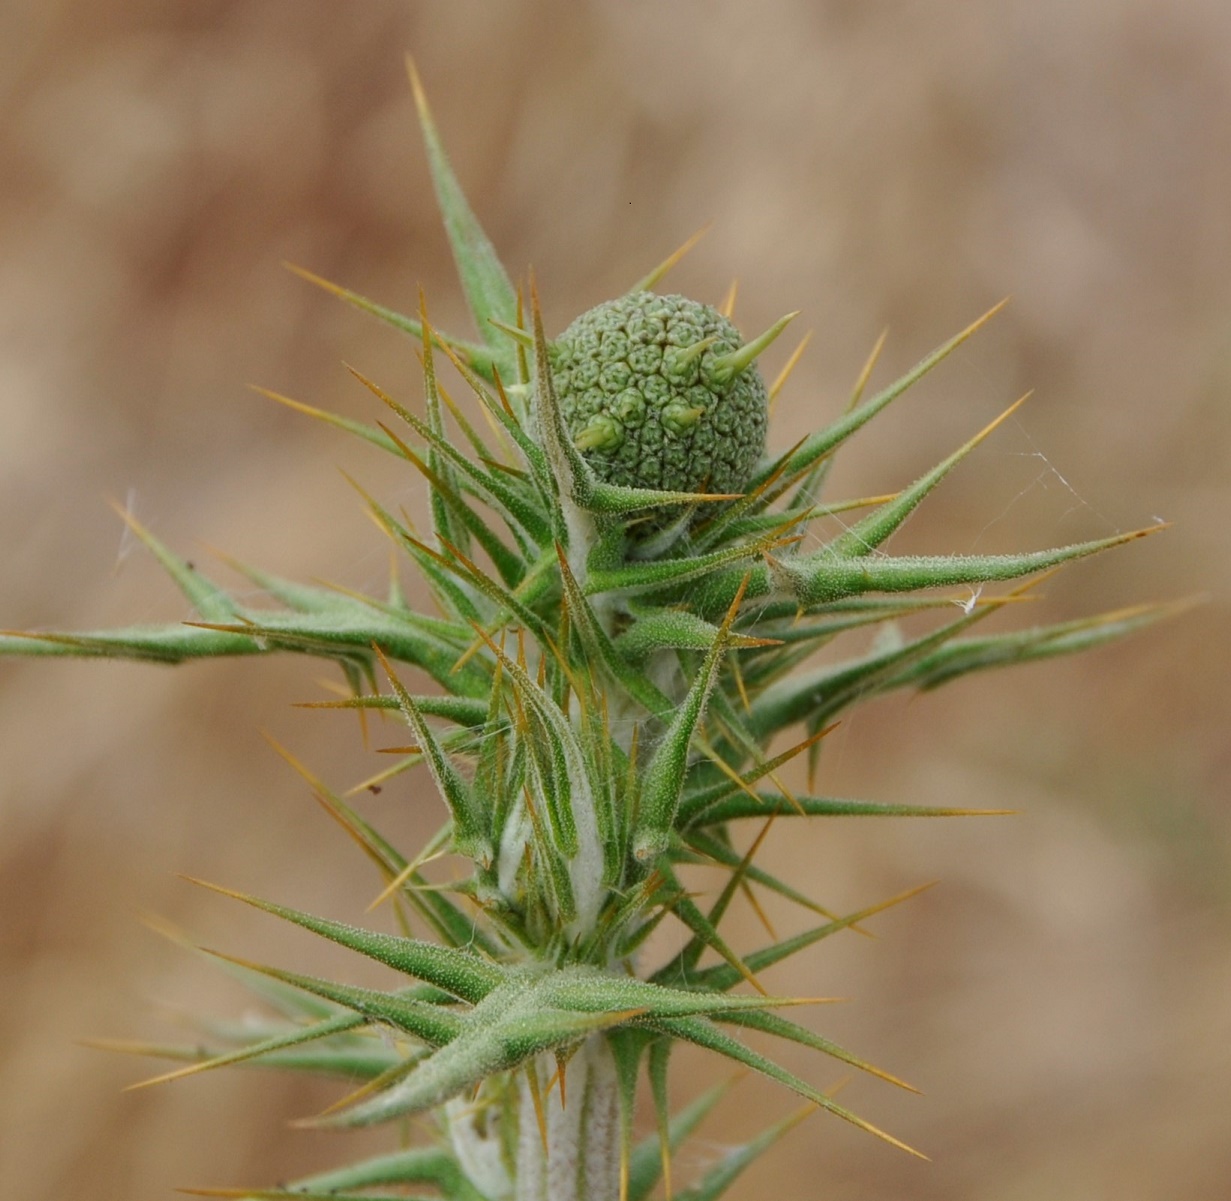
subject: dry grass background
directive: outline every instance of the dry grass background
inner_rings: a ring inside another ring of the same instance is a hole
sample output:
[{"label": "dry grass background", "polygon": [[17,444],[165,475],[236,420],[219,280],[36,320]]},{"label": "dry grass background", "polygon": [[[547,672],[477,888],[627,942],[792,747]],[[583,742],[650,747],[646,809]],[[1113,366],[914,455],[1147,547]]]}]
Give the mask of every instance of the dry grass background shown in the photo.
[{"label": "dry grass background", "polygon": [[[1069,571],[1047,587],[1046,617],[1207,590],[1215,602],[1122,647],[872,707],[833,737],[824,787],[890,799],[1008,805],[1014,819],[875,827],[854,822],[774,834],[771,855],[830,905],[853,908],[935,876],[943,885],[876,922],[877,940],[847,936],[815,950],[778,988],[856,997],[814,1021],[926,1090],[922,1100],[857,1080],[845,1097],[935,1159],[920,1165],[831,1120],[814,1117],[737,1187],[734,1197],[1216,1201],[1231,1181],[1231,955],[1227,609],[1231,332],[1231,11],[1222,0],[1006,0],[990,5],[825,0],[303,4],[302,0],[7,0],[0,28],[0,625],[82,627],[186,616],[182,604],[142,554],[129,554],[103,496],[118,497],[178,548],[210,543],[289,575],[377,586],[386,555],[334,465],[360,475],[385,501],[418,503],[419,486],[393,465],[252,396],[249,380],[358,415],[370,410],[339,364],[343,357],[411,400],[418,395],[409,347],[279,269],[290,258],[394,305],[412,306],[420,282],[445,328],[466,328],[413,124],[401,53],[416,54],[458,171],[508,263],[537,269],[552,326],[617,291],[709,218],[714,229],[675,277],[679,289],[716,299],[737,275],[745,329],[799,307],[817,335],[780,411],[779,445],[836,411],[875,336],[889,325],[884,379],[1009,292],[1011,310],[849,451],[839,484],[863,493],[899,487],[1029,386],[1036,398],[921,511],[898,545],[939,550],[1024,548],[1172,520],[1171,533]],[[352,726],[286,707],[316,693],[314,665],[274,659],[163,670],[104,664],[0,664],[0,1187],[8,1197],[143,1201],[183,1184],[254,1183],[293,1175],[339,1154],[336,1138],[287,1129],[331,1094],[254,1071],[124,1095],[143,1066],[78,1047],[78,1037],[145,1033],[168,1006],[233,1013],[240,995],[135,920],[153,910],[228,948],[294,966],[357,968],[177,880],[182,870],[338,916],[356,916],[374,882],[259,738],[266,727],[340,785],[371,769]],[[792,1104],[781,1091],[745,1081],[689,1163]],[[422,779],[374,797],[369,810],[410,840],[439,814]],[[825,1086],[839,1073],[809,1058],[798,1069]],[[698,1062],[681,1095],[714,1072]]]}]

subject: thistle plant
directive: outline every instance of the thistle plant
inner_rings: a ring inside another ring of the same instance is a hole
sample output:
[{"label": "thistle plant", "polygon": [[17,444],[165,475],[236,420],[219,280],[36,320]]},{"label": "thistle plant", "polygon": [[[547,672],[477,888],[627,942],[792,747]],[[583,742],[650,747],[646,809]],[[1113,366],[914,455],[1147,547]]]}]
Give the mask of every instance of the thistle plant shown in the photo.
[{"label": "thistle plant", "polygon": [[[423,848],[397,849],[348,801],[291,758],[323,805],[379,869],[397,933],[359,928],[208,886],[390,967],[401,982],[380,991],[213,954],[252,986],[277,1014],[264,1027],[212,1027],[192,1046],[125,1045],[182,1063],[157,1081],[237,1063],[332,1075],[359,1086],[317,1121],[324,1126],[362,1126],[424,1115],[425,1140],[275,1189],[216,1191],[229,1197],[380,1197],[420,1185],[455,1201],[642,1201],[658,1186],[687,1201],[714,1199],[801,1114],[756,1134],[692,1182],[671,1179],[671,1153],[719,1098],[720,1089],[673,1113],[667,1099],[670,1052],[686,1042],[774,1080],[807,1102],[912,1154],[920,1154],[742,1040],[745,1029],[803,1046],[898,1086],[904,1083],[783,1014],[802,999],[767,995],[758,974],[906,898],[898,896],[841,916],[757,864],[756,854],[773,822],[848,815],[911,818],[974,813],[792,791],[781,771],[797,755],[816,765],[824,737],[844,709],[895,689],[932,689],[964,674],[1091,648],[1145,625],[1163,610],[1147,607],[992,635],[975,630],[1046,572],[1150,531],[1013,554],[896,557],[882,549],[924,498],[1008,413],[903,489],[885,497],[822,499],[834,452],[981,327],[989,312],[872,396],[869,359],[847,408],[789,450],[766,451],[768,408],[783,379],[767,387],[757,362],[795,314],[746,340],[725,311],[656,289],[677,256],[549,339],[534,290],[516,290],[462,194],[416,80],[416,99],[435,187],[478,338],[466,341],[433,328],[425,308],[408,318],[329,283],[336,295],[418,340],[424,403],[412,407],[354,370],[382,416],[368,425],[269,392],[270,396],[382,448],[428,482],[430,531],[365,496],[371,515],[430,588],[436,611],[416,612],[395,584],[384,597],[295,583],[245,565],[240,571],[279,606],[255,608],[213,583],[129,517],[128,522],[181,588],[197,616],[184,623],[87,633],[9,633],[0,638],[4,653],[114,657],[173,663],[209,656],[298,652],[337,663],[350,693],[321,707],[391,714],[408,732],[384,780],[424,764],[443,805],[441,827]],[[757,889],[780,894],[817,919],[803,934],[735,947],[722,929],[734,898]],[[719,865],[728,875],[716,898],[695,895],[685,877],[695,864]],[[635,1094],[644,1067],[657,1129],[635,1137]],[[663,921],[683,925],[682,949],[656,958],[650,938]],[[447,852],[464,867],[447,887],[428,881],[426,862]],[[812,653],[849,633],[853,649],[822,667],[808,664]],[[472,396],[458,404],[437,375],[447,359]],[[418,774],[411,803],[438,804]]]}]

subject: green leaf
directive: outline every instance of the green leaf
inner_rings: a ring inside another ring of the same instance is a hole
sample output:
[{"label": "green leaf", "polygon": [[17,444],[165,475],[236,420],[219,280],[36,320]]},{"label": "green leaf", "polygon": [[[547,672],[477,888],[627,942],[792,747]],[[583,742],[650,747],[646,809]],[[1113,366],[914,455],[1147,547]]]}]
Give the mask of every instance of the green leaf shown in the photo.
[{"label": "green leaf", "polygon": [[[564,593],[573,627],[589,662],[603,665],[612,679],[635,701],[652,714],[664,717],[673,707],[671,701],[640,671],[630,664],[623,653],[611,641],[572,573],[563,546],[556,544]],[[705,645],[707,649],[718,632],[714,626],[707,626],[711,636]]]},{"label": "green leaf", "polygon": [[[812,929],[745,956],[744,963],[747,970],[755,972],[763,971],[821,940],[858,924],[875,914],[914,897],[932,885],[928,884],[907,891],[888,900]],[[744,976],[729,964],[721,964],[694,973],[689,980],[689,986],[704,990],[725,990],[735,987]]]},{"label": "green leaf", "polygon": [[337,609],[329,618],[313,615],[262,614],[259,622],[252,620],[226,625],[211,625],[204,628],[235,634],[242,632],[258,644],[258,649],[290,651],[330,659],[347,658],[366,664],[371,662],[373,646],[378,646],[389,659],[418,666],[455,693],[476,697],[487,691],[484,674],[476,670],[454,672],[458,651],[429,632],[417,622],[384,620],[374,612],[364,617],[357,609],[344,617]]},{"label": "green leaf", "polygon": [[490,866],[495,854],[491,841],[490,812],[452,763],[410,695],[391,668],[382,654],[382,661],[398,700],[402,712],[414,732],[438,790],[446,802],[453,820],[453,842],[458,852],[486,867]]},{"label": "green leaf", "polygon": [[575,1013],[544,1008],[536,989],[526,979],[515,979],[493,991],[470,1012],[465,1032],[416,1065],[411,1073],[388,1089],[320,1122],[325,1125],[368,1125],[382,1122],[437,1106],[467,1091],[498,1072],[513,1070],[541,1052],[565,1047],[627,1018],[629,1014]]},{"label": "green leaf", "polygon": [[840,556],[859,558],[870,554],[883,543],[900,527],[931,490],[937,486],[946,475],[1021,406],[1030,394],[1027,393],[982,430],[913,484],[850,528],[827,546],[827,551]]},{"label": "green leaf", "polygon": [[[423,326],[419,321],[377,303],[355,292],[345,288],[290,262],[283,262],[285,267],[301,278],[323,289],[360,311],[375,317],[395,329],[417,339],[423,336]],[[467,341],[446,336],[438,331],[432,331],[432,336],[443,349],[453,354],[487,379],[492,379],[495,358],[489,348],[481,347]]]},{"label": "green leaf", "polygon": [[[397,1056],[390,1048],[373,1040],[367,1040],[367,1046],[325,1044],[304,1050],[295,1049],[269,1050],[255,1056],[244,1055],[225,1061],[239,1066],[338,1077],[349,1080],[376,1080],[397,1062]],[[189,1067],[129,1086],[136,1089],[223,1064],[224,1060],[199,1043],[188,1045],[170,1045],[110,1040],[89,1040],[88,1045],[104,1050],[135,1054],[185,1062]]]},{"label": "green leaf", "polygon": [[903,817],[916,818],[1005,815],[1009,810],[911,805],[832,797],[802,796],[787,797],[771,793],[759,792],[752,796],[736,791],[707,805],[688,817],[690,827],[721,825],[731,821],[750,818],[805,816],[814,817]]},{"label": "green leaf", "polygon": [[418,940],[370,931],[314,916],[199,880],[193,882],[293,923],[401,972],[427,982],[465,1001],[477,1003],[505,979],[506,970],[466,952]]},{"label": "green leaf", "polygon": [[[419,998],[414,989],[388,992],[342,984],[316,977],[306,976],[237,959],[240,964],[354,1012],[370,1024],[386,1025],[402,1031],[432,1046],[443,1045],[458,1035],[463,1028],[463,1021],[456,1013]],[[211,952],[223,959],[232,958]]]},{"label": "green leaf", "polygon": [[701,992],[689,989],[678,989],[632,977],[615,975],[592,968],[578,965],[559,969],[546,975],[538,986],[538,994],[544,1006],[574,1013],[609,1014],[638,1010],[648,1018],[705,1015],[796,1005],[801,1002],[790,998],[772,998],[762,995],[729,996],[722,992]]},{"label": "green leaf", "polygon": [[834,1115],[918,1158],[927,1159],[922,1153],[839,1105],[830,1097],[809,1085],[803,1080],[721,1032],[706,1019],[684,1018],[667,1020],[655,1023],[667,1033],[722,1055],[784,1085]]},{"label": "green leaf", "polygon": [[911,668],[891,682],[894,687],[912,685],[928,691],[969,672],[1039,661],[1047,658],[1089,650],[1134,633],[1160,619],[1185,610],[1190,602],[1145,605],[1076,620],[983,638],[958,639],[913,664]]},{"label": "green leaf", "polygon": [[[1002,301],[965,329],[922,359],[916,366],[864,404],[850,411],[829,426],[807,438],[801,446],[786,457],[786,473],[788,481],[810,467],[832,451],[930,371],[976,332],[1004,307],[1007,301]],[[758,470],[750,484],[750,488],[756,487],[781,467],[781,463],[772,463]]]},{"label": "green leaf", "polygon": [[[655,653],[663,649],[709,650],[719,632],[719,627],[686,610],[674,609],[639,612],[631,626],[620,634],[612,646],[619,656],[630,664],[639,665]],[[731,648],[748,648],[766,645],[766,640],[752,637],[733,632],[730,636]]]},{"label": "green leaf", "polygon": [[192,564],[175,554],[137,521],[133,515],[118,505],[113,505],[131,531],[152,553],[183,594],[204,619],[222,621],[234,616],[237,611],[236,603],[221,589],[197,572]]},{"label": "green leaf", "polygon": [[0,654],[33,657],[66,657],[127,659],[148,662],[174,664],[193,659],[258,654],[271,648],[260,646],[252,635],[231,633],[180,624],[163,626],[133,627],[104,631],[78,633],[0,630]]},{"label": "green leaf", "polygon": [[291,1027],[283,1033],[254,1041],[235,1050],[211,1056],[203,1054],[200,1046],[183,1049],[174,1049],[172,1054],[155,1050],[150,1052],[166,1058],[185,1058],[191,1061],[188,1066],[140,1082],[128,1088],[136,1088],[167,1082],[193,1074],[262,1058],[287,1049],[355,1030],[364,1024],[363,1016],[355,1014],[344,1014],[305,1026]]},{"label": "green leaf", "polygon": [[507,323],[516,322],[517,308],[516,293],[493,247],[470,208],[443,149],[414,64],[408,58],[408,69],[436,194],[464,292],[481,339],[504,360],[507,343],[490,324],[493,318]]},{"label": "green leaf", "polygon": [[833,1042],[797,1024],[782,1018],[778,1015],[753,1011],[714,1016],[716,1021],[742,1026],[812,1048],[840,1061],[911,1092],[920,1092],[914,1086],[852,1054]]},{"label": "green leaf", "polygon": [[329,1197],[340,1190],[366,1189],[382,1185],[433,1184],[447,1197],[460,1201],[485,1201],[468,1182],[452,1155],[442,1147],[417,1147],[369,1158],[348,1166],[303,1178],[288,1187],[288,1198],[299,1195],[298,1190],[312,1190]]},{"label": "green leaf", "polygon": [[375,383],[353,367],[347,369],[363,386],[384,403],[457,470],[459,478],[497,512],[516,534],[519,526],[539,545],[547,544],[551,536],[550,522],[538,507],[538,496],[531,497],[527,491],[496,472],[484,470],[471,461],[415,414],[396,401]]},{"label": "green leaf", "polygon": [[225,1198],[234,1198],[238,1201],[436,1201],[436,1199],[423,1194],[415,1195],[401,1193],[395,1194],[357,1194],[331,1191],[327,1192],[279,1188],[267,1189],[199,1189],[186,1188],[177,1191],[194,1196]]},{"label": "green leaf", "polygon": [[896,592],[962,584],[976,584],[1020,578],[1132,541],[1164,527],[1157,526],[1120,535],[1037,552],[975,556],[921,556],[848,559],[834,557],[826,548],[807,556],[773,561],[771,571],[778,588],[804,606],[821,604],[868,592]]},{"label": "green leaf", "polygon": [[993,605],[976,609],[928,634],[900,646],[892,646],[887,650],[875,650],[857,659],[790,676],[764,689],[752,704],[747,720],[749,729],[757,739],[764,739],[795,722],[805,720],[816,727],[830,720],[847,705],[861,701],[874,694],[913,663],[993,612]]},{"label": "green leaf", "polygon": [[[721,840],[694,828],[689,831],[685,845],[707,858],[732,869],[732,875],[720,896],[721,908],[716,904],[717,913],[710,911],[709,921],[716,926],[740,883],[745,880],[760,884],[811,911],[832,919],[835,915],[803,893],[756,866],[746,856],[742,856]],[[694,957],[686,965],[686,971],[695,966],[700,948],[689,945]],[[758,846],[755,841],[749,853],[754,853]],[[791,803],[785,798],[781,798],[788,807]],[[758,840],[766,833],[764,828]]]},{"label": "green leaf", "polygon": [[668,1070],[672,1041],[659,1039],[650,1045],[647,1065],[654,1107],[664,1188],[667,1197],[673,1197],[669,1116],[671,1110],[668,1087]]},{"label": "green leaf", "polygon": [[644,863],[662,854],[669,845],[671,831],[683,792],[694,735],[702,718],[723,657],[729,646],[730,633],[743,595],[742,588],[736,595],[696,677],[644,772],[639,807],[635,820],[632,847],[635,858]]},{"label": "green leaf", "polygon": [[464,530],[475,538],[492,560],[503,581],[510,587],[516,587],[525,576],[526,566],[522,558],[504,544],[491,527],[467,504],[453,485],[421,459],[410,447],[402,444],[403,454],[429,481],[433,498],[438,498],[456,518]]}]

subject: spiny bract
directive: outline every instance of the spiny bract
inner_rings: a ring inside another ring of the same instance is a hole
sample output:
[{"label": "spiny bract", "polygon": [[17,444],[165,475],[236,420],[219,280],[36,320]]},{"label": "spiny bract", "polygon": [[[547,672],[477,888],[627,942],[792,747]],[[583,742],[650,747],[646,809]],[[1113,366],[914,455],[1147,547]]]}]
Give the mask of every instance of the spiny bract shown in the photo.
[{"label": "spiny bract", "polygon": [[[753,861],[773,820],[809,815],[931,816],[959,812],[790,792],[778,770],[802,751],[814,760],[829,723],[848,706],[895,689],[928,689],[972,671],[1086,649],[1144,625],[1162,610],[1147,607],[994,636],[973,629],[1017,594],[974,594],[1130,540],[1136,533],[1021,554],[892,557],[881,549],[925,496],[997,423],[891,497],[825,503],[819,498],[832,453],[972,334],[979,320],[874,396],[862,396],[871,361],[845,410],[790,451],[763,457],[765,390],[752,363],[787,320],[744,345],[727,319],[695,301],[650,295],[663,270],[575,322],[550,346],[534,301],[529,315],[463,197],[416,84],[416,95],[437,193],[481,342],[458,340],[330,284],[345,300],[419,338],[425,371],[423,416],[358,376],[396,422],[369,425],[276,397],[395,454],[430,483],[431,533],[425,538],[369,497],[371,514],[432,588],[436,612],[414,612],[393,580],[387,598],[300,584],[242,565],[238,569],[280,607],[254,606],[211,582],[129,518],[196,610],[191,623],[80,634],[0,634],[0,651],[159,660],[293,651],[336,661],[354,695],[322,707],[393,711],[411,732],[400,761],[369,784],[426,763],[448,814],[437,835],[414,855],[403,855],[342,797],[300,767],[317,797],[380,869],[401,933],[377,933],[231,894],[382,963],[406,979],[383,991],[232,961],[282,1016],[265,1026],[209,1027],[200,1042],[140,1049],[189,1063],[162,1079],[235,1062],[328,1073],[362,1087],[321,1122],[360,1125],[433,1111],[438,1140],[256,1194],[263,1198],[341,1195],[375,1186],[428,1184],[457,1201],[642,1201],[717,1093],[672,1116],[667,1103],[667,1055],[678,1041],[694,1043],[782,1083],[812,1103],[904,1147],[729,1032],[743,1027],[803,1045],[899,1085],[900,1081],[775,1010],[791,1002],[763,994],[756,974],[903,898],[839,916]],[[796,902],[821,921],[803,933],[737,951],[719,930],[732,901],[757,887]],[[712,1199],[791,1123],[789,1118],[718,1161],[684,1197]],[[436,380],[438,349],[451,357],[492,431],[482,433]],[[897,632],[814,667],[804,661],[839,636],[891,624]],[[637,1074],[647,1064],[659,1134],[633,1144]],[[423,865],[446,850],[470,860],[470,874],[448,887],[429,883]],[[705,904],[679,872],[702,862],[727,870],[725,887]],[[687,936],[661,963],[646,964],[645,939],[669,917]],[[395,665],[421,670],[436,687],[413,693]],[[770,740],[795,726],[803,737],[771,757]],[[761,825],[747,852],[737,826],[751,818]]]}]

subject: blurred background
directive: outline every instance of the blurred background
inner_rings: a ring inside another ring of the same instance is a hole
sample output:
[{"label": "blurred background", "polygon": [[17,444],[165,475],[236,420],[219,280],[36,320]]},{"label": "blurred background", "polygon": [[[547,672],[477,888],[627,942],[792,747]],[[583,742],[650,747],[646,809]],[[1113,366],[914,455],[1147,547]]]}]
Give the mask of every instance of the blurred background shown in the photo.
[{"label": "blurred background", "polygon": [[[421,400],[411,345],[283,271],[288,259],[409,312],[423,284],[438,325],[468,333],[415,128],[402,54],[414,53],[459,175],[511,271],[536,270],[550,328],[620,291],[708,220],[713,228],[670,282],[714,302],[739,278],[738,322],[751,333],[796,307],[816,336],[778,407],[778,448],[838,412],[876,336],[888,326],[881,384],[1008,293],[1010,309],[847,450],[834,484],[859,495],[900,488],[1030,387],[1033,400],[928,500],[894,549],[936,552],[1032,548],[1172,521],[1169,533],[1067,570],[1023,619],[1057,620],[1123,604],[1207,593],[1212,601],[1121,646],[861,709],[827,744],[819,788],[881,799],[1015,808],[1017,817],[928,823],[778,825],[770,860],[830,907],[851,910],[933,878],[941,884],[857,934],[828,941],[767,982],[782,991],[852,997],[807,1018],[814,1026],[924,1089],[923,1099],[856,1079],[842,1099],[933,1157],[920,1164],[827,1117],[811,1117],[731,1195],[962,1201],[1224,1199],[1231,1174],[1231,858],[1227,507],[1231,492],[1231,8],[1221,0],[1006,0],[992,5],[894,0],[507,0],[502,4],[259,0],[8,0],[0,10],[0,627],[83,628],[190,616],[105,503],[111,497],[203,565],[212,545],[286,575],[381,589],[388,557],[339,466],[388,504],[419,504],[421,487],[393,462],[253,395],[251,381],[368,420],[373,407],[340,365],[345,358],[412,405]],[[267,729],[339,787],[382,766],[343,718],[295,711],[287,702],[320,697],[321,665],[276,658],[165,670],[127,665],[0,661],[0,1179],[11,1197],[146,1201],[183,1187],[285,1180],[387,1139],[298,1132],[287,1121],[320,1110],[337,1090],[245,1071],[124,1094],[152,1065],[82,1048],[80,1038],[174,1032],[184,1010],[234,1015],[248,1004],[226,979],[141,924],[153,912],[232,952],[363,981],[365,968],[177,879],[182,871],[356,921],[377,882],[260,737]],[[746,1080],[682,1157],[679,1178],[795,1102],[781,1090]],[[441,817],[427,780],[404,778],[365,810],[409,845]],[[682,1098],[722,1073],[685,1054],[674,1087]],[[811,1052],[792,1066],[825,1088],[843,1073]],[[756,923],[739,914],[735,945],[751,946]],[[772,909],[782,931],[805,926],[805,915]]]}]

